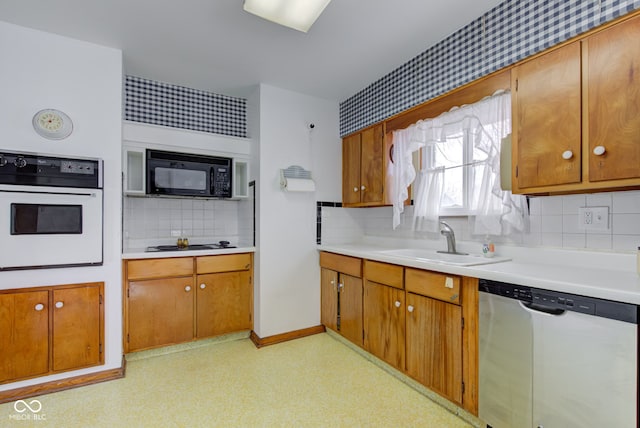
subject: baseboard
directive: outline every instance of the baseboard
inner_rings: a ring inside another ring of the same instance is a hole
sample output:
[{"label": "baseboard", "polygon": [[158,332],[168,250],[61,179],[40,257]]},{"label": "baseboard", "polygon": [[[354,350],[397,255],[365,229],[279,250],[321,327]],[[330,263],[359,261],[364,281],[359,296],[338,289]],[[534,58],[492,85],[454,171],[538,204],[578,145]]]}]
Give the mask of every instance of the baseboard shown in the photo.
[{"label": "baseboard", "polygon": [[322,325],[289,332],[262,338],[261,338],[253,331],[251,331],[250,338],[254,345],[258,348],[283,342],[300,338],[325,332],[325,327]]},{"label": "baseboard", "polygon": [[119,379],[125,377],[126,365],[126,361],[123,356],[122,363],[120,368],[113,369],[49,382],[4,391],[0,391],[0,404],[46,394],[98,383],[111,380]]}]

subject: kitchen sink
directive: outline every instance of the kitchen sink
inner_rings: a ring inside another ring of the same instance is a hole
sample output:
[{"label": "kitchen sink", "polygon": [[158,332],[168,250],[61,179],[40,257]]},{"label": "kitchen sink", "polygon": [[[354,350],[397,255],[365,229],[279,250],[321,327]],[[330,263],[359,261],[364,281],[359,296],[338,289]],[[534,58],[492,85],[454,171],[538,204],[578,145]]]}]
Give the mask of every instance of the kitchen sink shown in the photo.
[{"label": "kitchen sink", "polygon": [[462,254],[442,253],[435,250],[425,249],[406,248],[404,249],[397,249],[380,251],[381,254],[408,259],[460,266],[471,266],[497,263],[511,260],[510,258],[504,257],[496,257],[488,258],[478,254]]}]

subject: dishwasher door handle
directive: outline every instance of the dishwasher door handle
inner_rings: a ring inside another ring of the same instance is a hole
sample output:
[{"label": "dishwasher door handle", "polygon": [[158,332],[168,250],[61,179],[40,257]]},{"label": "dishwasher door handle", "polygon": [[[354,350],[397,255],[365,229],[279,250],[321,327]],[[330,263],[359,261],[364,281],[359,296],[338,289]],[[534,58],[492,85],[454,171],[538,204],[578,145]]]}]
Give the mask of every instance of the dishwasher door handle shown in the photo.
[{"label": "dishwasher door handle", "polygon": [[551,315],[558,316],[564,314],[566,311],[563,309],[555,308],[535,303],[533,303],[518,301],[522,307],[529,311],[540,312]]}]

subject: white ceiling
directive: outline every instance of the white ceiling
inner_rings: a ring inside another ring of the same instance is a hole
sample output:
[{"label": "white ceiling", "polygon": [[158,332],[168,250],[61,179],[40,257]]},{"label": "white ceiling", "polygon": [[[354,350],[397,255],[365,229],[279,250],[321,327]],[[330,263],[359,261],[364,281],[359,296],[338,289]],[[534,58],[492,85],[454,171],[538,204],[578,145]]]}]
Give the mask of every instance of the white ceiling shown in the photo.
[{"label": "white ceiling", "polygon": [[243,11],[242,0],[185,0],[175,1],[139,0],[0,0],[0,20],[121,49],[123,53],[125,73],[133,75],[232,96],[247,96],[253,86],[260,82],[327,99],[342,101],[496,6],[503,0],[333,0],[307,34],[271,23]]}]

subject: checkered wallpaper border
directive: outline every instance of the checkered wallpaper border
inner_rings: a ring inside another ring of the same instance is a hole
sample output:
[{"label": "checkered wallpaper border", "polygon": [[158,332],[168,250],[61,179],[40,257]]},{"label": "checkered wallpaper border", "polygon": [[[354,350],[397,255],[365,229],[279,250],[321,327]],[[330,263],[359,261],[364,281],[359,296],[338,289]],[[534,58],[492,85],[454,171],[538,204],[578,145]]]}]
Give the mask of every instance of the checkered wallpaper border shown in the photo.
[{"label": "checkered wallpaper border", "polygon": [[247,104],[245,99],[226,96],[128,75],[125,78],[125,119],[132,121],[239,137],[247,137]]},{"label": "checkered wallpaper border", "polygon": [[502,68],[632,11],[640,8],[640,0],[507,0],[493,9],[382,78],[340,103],[340,134],[343,136],[373,124]]}]

